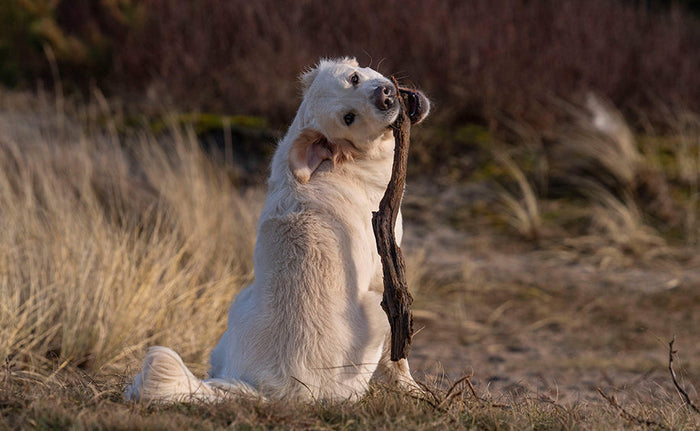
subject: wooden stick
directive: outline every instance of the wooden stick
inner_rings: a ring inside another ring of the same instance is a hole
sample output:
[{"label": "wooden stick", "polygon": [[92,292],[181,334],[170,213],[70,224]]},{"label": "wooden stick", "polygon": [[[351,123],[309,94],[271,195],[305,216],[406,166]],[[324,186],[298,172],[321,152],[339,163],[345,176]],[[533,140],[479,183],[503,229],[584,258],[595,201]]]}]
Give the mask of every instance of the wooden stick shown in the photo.
[{"label": "wooden stick", "polygon": [[394,158],[391,177],[385,193],[380,203],[378,211],[373,212],[372,223],[377,245],[377,249],[381,259],[383,270],[384,291],[381,306],[387,315],[391,329],[391,361],[397,361],[408,356],[413,333],[413,319],[410,307],[414,300],[408,290],[405,274],[405,262],[400,248],[396,243],[394,231],[396,220],[399,212],[405,184],[410,134],[410,120],[406,111],[406,104],[399,90],[396,80],[392,77],[397,97],[400,104],[400,111],[396,122],[392,125],[395,141]]}]

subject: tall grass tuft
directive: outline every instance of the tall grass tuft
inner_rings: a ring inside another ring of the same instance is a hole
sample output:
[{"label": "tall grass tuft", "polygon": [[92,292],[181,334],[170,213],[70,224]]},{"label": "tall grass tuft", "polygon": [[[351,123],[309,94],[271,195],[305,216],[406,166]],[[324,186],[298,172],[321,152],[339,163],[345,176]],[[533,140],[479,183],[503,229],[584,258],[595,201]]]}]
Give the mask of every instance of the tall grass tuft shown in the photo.
[{"label": "tall grass tuft", "polygon": [[74,115],[81,118],[60,131],[58,114],[43,106],[24,106],[8,96],[0,96],[0,361],[32,369],[45,368],[56,360],[96,371],[124,364],[148,344],[163,343],[178,349],[186,360],[204,362],[208,351],[225,328],[225,314],[233,296],[252,278],[252,257],[258,200],[235,191],[223,173],[202,153],[192,132],[175,128],[157,139],[146,127],[128,136],[104,133],[84,122],[89,117],[85,112]]},{"label": "tall grass tuft", "polygon": [[520,191],[520,197],[507,191],[504,187],[498,192],[498,196],[503,205],[508,216],[508,223],[522,236],[527,239],[536,241],[540,238],[542,231],[542,218],[540,212],[537,195],[533,186],[527,178],[524,172],[513,160],[507,153],[505,149],[493,150],[493,155],[497,162],[505,169],[508,174],[517,184]]},{"label": "tall grass tuft", "polygon": [[583,108],[562,104],[574,121],[557,132],[556,137],[559,146],[555,152],[553,164],[565,180],[586,199],[590,209],[591,229],[590,233],[603,239],[609,245],[599,250],[642,257],[654,255],[665,249],[666,242],[649,221],[651,215],[664,215],[666,223],[671,223],[675,216],[675,204],[670,195],[668,181],[660,167],[653,163],[654,158],[642,152],[640,143],[623,116],[610,102],[590,93]]},{"label": "tall grass tuft", "polygon": [[[581,179],[580,185],[585,196],[589,198],[592,205],[592,233],[600,234],[609,241],[614,248],[637,257],[651,257],[664,250],[666,243],[656,230],[644,222],[643,215],[632,197],[628,192],[619,197],[598,183],[589,180]],[[605,253],[608,249],[603,247],[599,252]]]},{"label": "tall grass tuft", "polygon": [[590,93],[586,99],[585,109],[563,104],[575,122],[565,132],[560,133],[561,139],[567,158],[566,162],[571,165],[566,168],[576,172],[583,172],[612,187],[619,187],[629,193],[634,189],[642,162],[642,158],[633,134],[621,113],[620,114],[610,102]]},{"label": "tall grass tuft", "polygon": [[670,115],[670,123],[674,125],[675,145],[670,146],[677,166],[677,180],[681,185],[686,187],[688,198],[684,205],[684,234],[689,244],[697,244],[700,240],[700,120],[699,116],[688,111],[680,115]]}]

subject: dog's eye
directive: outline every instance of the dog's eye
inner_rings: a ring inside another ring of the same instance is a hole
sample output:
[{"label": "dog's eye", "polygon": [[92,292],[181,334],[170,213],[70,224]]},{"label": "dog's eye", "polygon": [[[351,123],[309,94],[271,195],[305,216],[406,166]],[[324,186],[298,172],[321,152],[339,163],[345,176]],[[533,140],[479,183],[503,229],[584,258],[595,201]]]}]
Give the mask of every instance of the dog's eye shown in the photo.
[{"label": "dog's eye", "polygon": [[351,76],[350,80],[353,86],[357,86],[359,83],[359,77],[357,73],[356,73]]},{"label": "dog's eye", "polygon": [[351,113],[349,113],[344,116],[344,120],[346,125],[349,126],[354,122],[355,118],[355,114]]}]

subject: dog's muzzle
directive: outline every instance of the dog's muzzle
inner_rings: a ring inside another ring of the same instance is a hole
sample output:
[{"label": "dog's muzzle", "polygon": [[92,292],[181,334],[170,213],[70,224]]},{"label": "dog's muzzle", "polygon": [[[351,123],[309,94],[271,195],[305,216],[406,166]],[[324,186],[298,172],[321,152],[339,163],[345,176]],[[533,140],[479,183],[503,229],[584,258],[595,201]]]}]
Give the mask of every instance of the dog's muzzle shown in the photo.
[{"label": "dog's muzzle", "polygon": [[[430,101],[419,91],[399,87],[399,91],[404,100],[409,117],[412,124],[419,124],[427,115],[430,108]],[[377,86],[372,95],[372,99],[375,106],[381,111],[386,111],[394,108],[397,103],[397,99],[395,87],[384,85]]]},{"label": "dog's muzzle", "polygon": [[396,97],[394,88],[384,85],[376,87],[373,93],[373,101],[375,105],[379,110],[384,111],[391,109],[396,103]]}]

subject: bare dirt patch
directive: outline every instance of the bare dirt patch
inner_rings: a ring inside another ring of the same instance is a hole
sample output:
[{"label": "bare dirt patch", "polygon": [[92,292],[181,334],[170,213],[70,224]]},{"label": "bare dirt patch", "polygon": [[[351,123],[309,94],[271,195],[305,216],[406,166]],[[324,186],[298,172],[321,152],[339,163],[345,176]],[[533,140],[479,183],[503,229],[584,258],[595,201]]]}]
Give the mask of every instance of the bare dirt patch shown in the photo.
[{"label": "bare dirt patch", "polygon": [[[477,391],[501,400],[512,395],[544,396],[562,402],[601,400],[597,387],[623,398],[646,399],[677,396],[668,371],[668,341],[676,334],[679,354],[678,368],[691,397],[697,398],[697,386],[700,381],[700,332],[700,254],[693,248],[677,247],[663,257],[644,261],[634,258],[601,258],[600,251],[586,252],[572,245],[572,239],[553,235],[537,244],[525,242],[494,227],[485,217],[469,215],[471,221],[452,228],[449,221],[462,206],[474,207],[489,196],[477,187],[439,189],[425,184],[414,184],[407,193],[404,248],[413,259],[408,266],[417,282],[415,324],[417,331],[409,358],[416,377],[428,380],[444,375],[451,379],[470,373]],[[429,220],[423,217],[429,207],[431,216]]]}]

